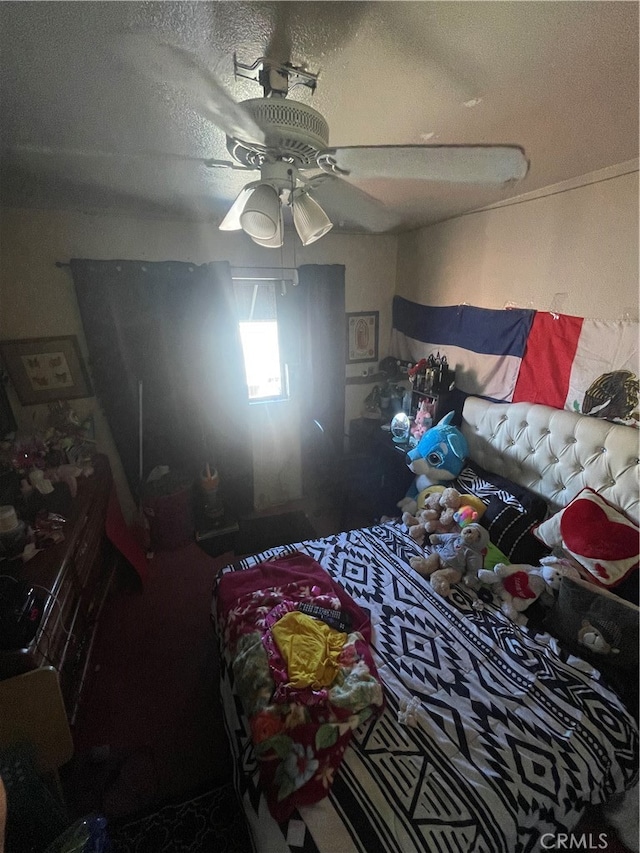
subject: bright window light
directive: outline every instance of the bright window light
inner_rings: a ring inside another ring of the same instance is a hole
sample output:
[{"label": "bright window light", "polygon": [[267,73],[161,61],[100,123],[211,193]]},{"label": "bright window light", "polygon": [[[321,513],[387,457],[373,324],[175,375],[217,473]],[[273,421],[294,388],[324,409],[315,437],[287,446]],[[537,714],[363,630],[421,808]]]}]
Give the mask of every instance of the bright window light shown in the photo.
[{"label": "bright window light", "polygon": [[239,325],[250,401],[254,401],[283,396],[283,387],[278,339],[278,327],[277,320],[269,320],[240,322]]}]

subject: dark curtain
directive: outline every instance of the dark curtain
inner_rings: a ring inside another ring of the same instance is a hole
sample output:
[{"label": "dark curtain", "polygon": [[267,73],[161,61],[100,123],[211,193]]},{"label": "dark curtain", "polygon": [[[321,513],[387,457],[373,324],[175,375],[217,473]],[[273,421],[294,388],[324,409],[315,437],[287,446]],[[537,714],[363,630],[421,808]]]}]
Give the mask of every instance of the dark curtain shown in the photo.
[{"label": "dark curtain", "polygon": [[299,285],[288,287],[278,306],[278,315],[282,332],[281,348],[290,372],[291,394],[299,398],[301,405],[301,442],[303,454],[303,488],[317,477],[317,464],[327,464],[338,459],[342,454],[344,435],[346,343],[345,318],[345,268],[341,265],[306,265],[299,268]]},{"label": "dark curtain", "polygon": [[253,473],[247,389],[229,266],[226,262],[197,265],[180,262],[105,261],[73,259],[71,266],[97,393],[109,423],[133,494],[139,494],[139,381],[142,387],[143,481],[154,467],[161,464],[194,477],[208,462],[219,470],[224,493],[237,511],[253,507]]},{"label": "dark curtain", "polygon": [[4,373],[0,365],[0,441],[10,433],[16,431],[17,426],[13,412],[9,401],[4,382]]}]

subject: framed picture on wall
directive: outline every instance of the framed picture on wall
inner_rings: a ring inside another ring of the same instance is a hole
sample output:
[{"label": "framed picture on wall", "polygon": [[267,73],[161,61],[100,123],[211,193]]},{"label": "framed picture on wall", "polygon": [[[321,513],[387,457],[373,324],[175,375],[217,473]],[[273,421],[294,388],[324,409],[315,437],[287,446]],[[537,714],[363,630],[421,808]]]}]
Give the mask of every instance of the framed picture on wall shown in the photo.
[{"label": "framed picture on wall", "polygon": [[355,312],[346,314],[347,324],[347,363],[378,361],[379,311],[370,312]]},{"label": "framed picture on wall", "polygon": [[21,404],[27,405],[92,396],[93,392],[80,350],[76,336],[59,336],[16,340],[0,341],[0,356]]}]

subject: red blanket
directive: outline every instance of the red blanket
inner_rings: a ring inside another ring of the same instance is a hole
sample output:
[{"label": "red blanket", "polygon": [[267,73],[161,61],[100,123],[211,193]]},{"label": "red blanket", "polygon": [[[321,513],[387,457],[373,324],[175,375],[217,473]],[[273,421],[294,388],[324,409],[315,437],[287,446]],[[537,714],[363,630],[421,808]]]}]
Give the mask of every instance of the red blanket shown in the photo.
[{"label": "red blanket", "polygon": [[[327,795],[353,732],[360,724],[383,707],[383,694],[369,645],[371,628],[367,615],[314,559],[296,552],[243,571],[229,571],[221,577],[217,591],[218,622],[233,672],[235,689],[240,697],[251,728],[252,738],[260,764],[261,781],[271,813],[279,821],[286,820],[296,807],[313,803]],[[347,615],[352,624],[340,654],[338,675],[327,688],[293,688],[287,684],[286,666],[271,635],[271,628],[281,616],[295,608],[301,602],[309,602]]]}]

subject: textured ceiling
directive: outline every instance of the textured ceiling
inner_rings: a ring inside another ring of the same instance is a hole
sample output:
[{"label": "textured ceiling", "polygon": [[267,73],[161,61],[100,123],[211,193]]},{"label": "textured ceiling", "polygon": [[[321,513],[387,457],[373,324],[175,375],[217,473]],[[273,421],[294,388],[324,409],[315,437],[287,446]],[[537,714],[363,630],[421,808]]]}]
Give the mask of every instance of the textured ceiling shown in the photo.
[{"label": "textured ceiling", "polygon": [[122,37],[136,32],[186,48],[206,64],[234,101],[262,96],[258,83],[233,77],[233,54],[248,64],[265,54],[320,73],[316,92],[295,88],[290,96],[313,105],[329,123],[331,146],[441,143],[517,143],[524,148],[532,166],[525,180],[507,188],[455,187],[439,183],[374,179],[356,185],[375,199],[352,193],[348,184],[318,196],[339,228],[352,231],[371,229],[368,213],[383,204],[389,209],[388,226],[392,230],[409,229],[638,157],[638,4],[630,2],[425,2],[194,2],[0,2],[1,98],[0,202],[7,206],[120,210],[141,215],[219,219],[252,174],[204,167],[202,158],[229,159],[223,131],[205,117],[207,94],[202,88],[177,87],[173,79],[151,79],[122,61]]}]

